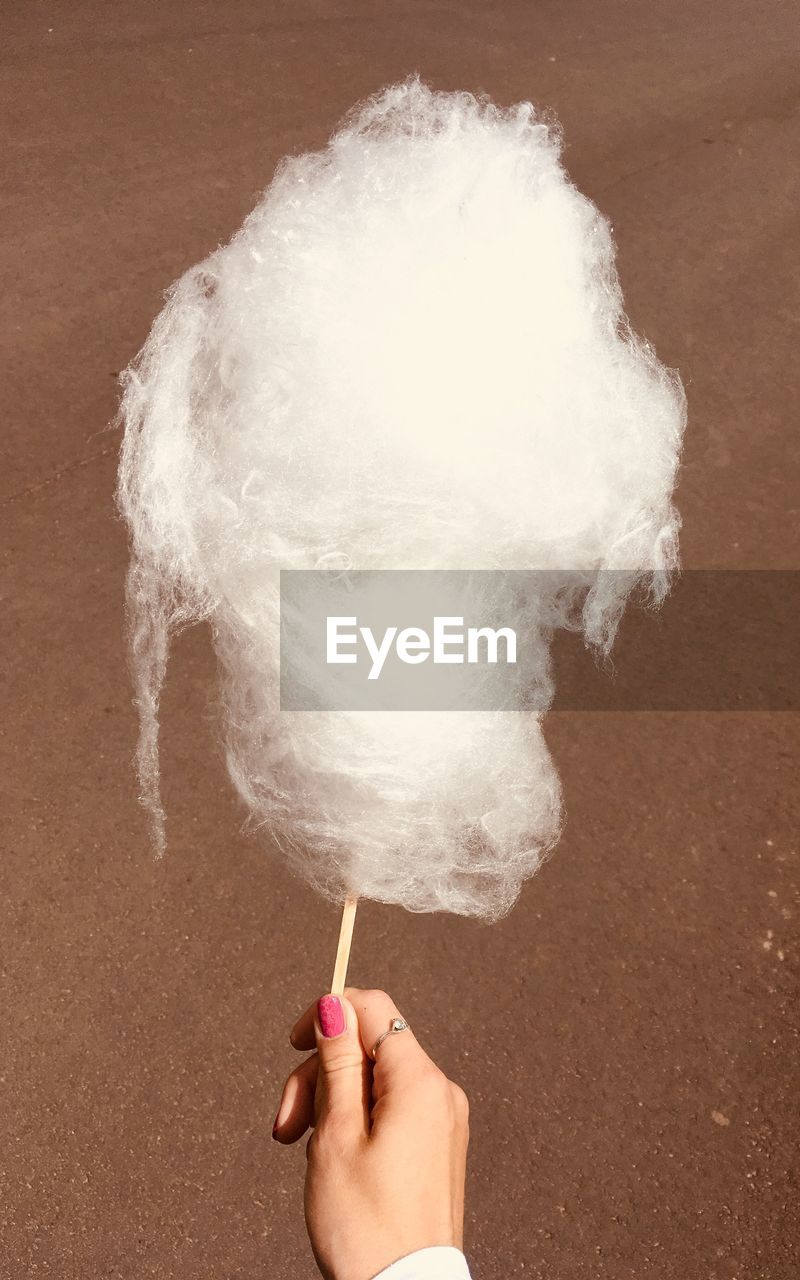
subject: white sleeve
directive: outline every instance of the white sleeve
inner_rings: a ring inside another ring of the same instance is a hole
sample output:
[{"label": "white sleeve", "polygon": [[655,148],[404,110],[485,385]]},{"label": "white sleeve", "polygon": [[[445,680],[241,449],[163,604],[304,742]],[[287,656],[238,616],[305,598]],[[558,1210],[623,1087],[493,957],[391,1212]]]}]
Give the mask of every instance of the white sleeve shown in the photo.
[{"label": "white sleeve", "polygon": [[406,1256],[379,1273],[373,1280],[470,1280],[470,1275],[464,1254],[455,1248],[438,1246],[423,1249]]}]

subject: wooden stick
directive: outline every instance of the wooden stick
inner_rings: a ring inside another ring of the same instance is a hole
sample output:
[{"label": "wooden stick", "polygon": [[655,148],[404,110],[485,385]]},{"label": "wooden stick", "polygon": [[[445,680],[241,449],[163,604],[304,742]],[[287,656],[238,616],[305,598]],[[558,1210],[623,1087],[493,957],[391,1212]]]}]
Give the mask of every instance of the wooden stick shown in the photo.
[{"label": "wooden stick", "polygon": [[344,903],[336,958],[331,988],[331,994],[342,996],[344,991],[358,899],[349,897]]}]

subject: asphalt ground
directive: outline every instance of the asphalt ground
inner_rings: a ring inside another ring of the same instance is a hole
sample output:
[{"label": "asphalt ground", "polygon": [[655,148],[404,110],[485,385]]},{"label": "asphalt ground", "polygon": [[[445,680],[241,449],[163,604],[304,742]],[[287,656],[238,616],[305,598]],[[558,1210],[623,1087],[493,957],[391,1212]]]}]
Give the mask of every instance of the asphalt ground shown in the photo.
[{"label": "asphalt ground", "polygon": [[[3,149],[0,333],[4,350],[2,464],[4,666],[0,1083],[0,1275],[5,1279],[303,1280],[315,1276],[302,1223],[303,1154],[269,1141],[281,1080],[294,1062],[285,1035],[297,1012],[327,984],[337,931],[337,912],[289,877],[272,851],[245,835],[217,743],[209,638],[192,632],[176,643],[162,712],[169,857],[154,866],[130,768],[136,732],[122,635],[126,537],[112,507],[118,436],[104,430],[117,405],[117,376],[142,342],[168,283],[237,228],[283,154],[320,146],[353,101],[416,69],[435,87],[483,89],[504,104],[528,97],[561,117],[570,174],[613,221],[629,314],[687,385],[691,419],[678,495],[687,569],[797,569],[798,12],[794,3],[450,2],[112,3],[6,2],[2,51]],[[476,1278],[788,1280],[799,1272],[795,1182],[797,1051],[797,717],[777,711],[625,711],[552,713],[545,730],[563,782],[569,817],[560,847],[505,921],[493,926],[363,904],[350,974],[356,984],[385,987],[473,1104],[465,1246]]]}]

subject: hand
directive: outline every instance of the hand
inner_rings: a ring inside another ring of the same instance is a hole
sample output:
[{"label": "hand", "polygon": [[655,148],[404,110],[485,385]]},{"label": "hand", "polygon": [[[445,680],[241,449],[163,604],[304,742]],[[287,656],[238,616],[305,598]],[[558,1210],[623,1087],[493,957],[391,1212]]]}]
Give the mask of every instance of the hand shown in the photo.
[{"label": "hand", "polygon": [[290,1040],[295,1049],[316,1051],[291,1073],[285,1084],[272,1136],[285,1145],[298,1141],[309,1127],[317,1126],[309,1142],[305,1197],[306,1222],[314,1255],[324,1280],[370,1280],[391,1263],[419,1249],[437,1245],[462,1246],[464,1185],[468,1134],[467,1096],[428,1057],[409,1028],[384,1039],[372,1064],[371,1049],[399,1011],[385,992],[348,989],[344,999],[328,995],[310,1006],[292,1029]]}]

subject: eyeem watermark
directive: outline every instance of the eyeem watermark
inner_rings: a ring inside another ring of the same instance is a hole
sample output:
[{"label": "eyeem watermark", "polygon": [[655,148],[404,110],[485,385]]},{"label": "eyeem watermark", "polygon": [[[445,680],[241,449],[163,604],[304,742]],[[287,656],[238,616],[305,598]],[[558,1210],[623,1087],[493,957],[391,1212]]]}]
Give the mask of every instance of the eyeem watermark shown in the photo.
[{"label": "eyeem watermark", "polygon": [[429,661],[441,665],[477,664],[482,662],[497,664],[502,643],[505,663],[515,664],[517,660],[517,635],[511,627],[465,627],[464,616],[434,616],[431,634],[419,627],[388,626],[378,639],[370,626],[359,626],[356,616],[329,616],[326,620],[326,662],[330,665],[342,664],[355,665],[359,662],[359,644],[363,644],[371,664],[366,678],[371,681],[379,678],[392,648],[400,661],[409,665],[418,665]]},{"label": "eyeem watermark", "polygon": [[288,710],[392,710],[495,709],[520,706],[520,692],[534,652],[538,652],[538,670],[542,669],[541,652],[527,634],[521,645],[518,586],[511,576],[492,571],[286,571],[281,574],[281,707]]}]

